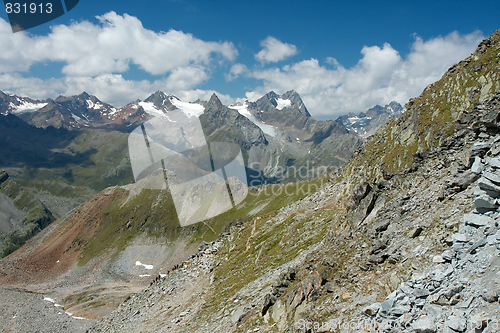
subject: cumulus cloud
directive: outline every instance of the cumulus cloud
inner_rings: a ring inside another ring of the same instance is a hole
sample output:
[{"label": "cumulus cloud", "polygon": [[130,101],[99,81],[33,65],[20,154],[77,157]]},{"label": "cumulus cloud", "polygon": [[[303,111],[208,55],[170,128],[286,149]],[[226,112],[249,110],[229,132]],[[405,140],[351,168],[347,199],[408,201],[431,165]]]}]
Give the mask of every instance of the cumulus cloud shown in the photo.
[{"label": "cumulus cloud", "polygon": [[446,36],[434,38],[426,41],[416,35],[410,53],[404,58],[390,44],[386,43],[381,47],[377,46],[365,46],[361,51],[362,57],[354,67],[348,69],[339,64],[337,60],[331,57],[326,59],[326,63],[322,65],[317,59],[306,60],[279,68],[257,69],[247,75],[263,81],[263,85],[250,92],[245,93],[248,100],[254,100],[269,91],[283,92],[293,89],[299,93],[313,115],[319,117],[334,117],[351,112],[363,111],[377,104],[384,105],[393,100],[403,103],[407,102],[409,98],[418,96],[427,85],[439,79],[450,66],[468,56],[474,51],[478,43],[484,38],[480,30],[464,35],[454,32]]},{"label": "cumulus cloud", "polygon": [[246,65],[239,63],[238,64],[234,64],[231,68],[229,73],[225,73],[224,75],[225,79],[227,82],[231,81],[235,79],[241,75],[248,72],[248,69]]},{"label": "cumulus cloud", "polygon": [[[234,60],[239,53],[231,42],[214,42],[197,39],[193,35],[174,30],[166,32],[156,32],[145,29],[137,18],[126,14],[122,16],[112,12],[97,17],[100,23],[96,24],[87,21],[77,22],[67,26],[63,25],[54,26],[47,36],[34,36],[24,32],[12,34],[8,23],[0,18],[0,38],[0,89],[37,99],[54,98],[60,94],[67,95],[79,94],[84,90],[97,96],[105,102],[120,106],[138,98],[143,99],[153,91],[160,90],[188,98],[209,97],[213,91],[203,91],[195,89],[197,85],[209,79],[215,67]],[[60,61],[63,65],[62,72],[65,76],[61,78],[42,80],[38,78],[23,77],[19,72],[28,72],[34,64]],[[132,63],[147,73],[161,77],[156,81],[141,80],[127,80],[121,74],[127,72]],[[233,75],[240,75],[236,70]]]},{"label": "cumulus cloud", "polygon": [[42,80],[38,78],[26,78],[17,73],[7,73],[5,74],[0,74],[0,87],[7,87],[0,90],[18,95],[43,100],[47,98],[54,98],[60,95],[69,96],[81,94],[84,91],[96,96],[101,100],[114,106],[120,107],[137,99],[143,100],[156,91],[159,90],[172,94],[184,101],[209,100],[212,94],[216,93],[223,103],[228,105],[236,101],[229,96],[212,90],[188,89],[182,89],[173,85],[169,78],[158,80],[151,82],[147,80],[127,80],[120,74],[105,74],[94,77],[67,77],[54,79]]},{"label": "cumulus cloud", "polygon": [[[35,63],[39,62],[56,61],[66,63],[63,69],[63,73],[69,76],[93,76],[112,73],[119,73],[127,71],[130,64],[135,64],[148,73],[154,75],[161,75],[178,69],[192,66],[202,69],[210,65],[215,55],[233,62],[238,52],[231,42],[209,42],[198,39],[189,34],[174,30],[159,33],[145,29],[137,18],[126,14],[122,16],[112,12],[103,15],[97,17],[101,24],[95,25],[87,21],[74,23],[68,26],[62,25],[55,26],[47,36],[31,36],[26,33],[4,34],[0,39],[0,72],[27,71]],[[0,18],[0,31],[7,31],[11,28],[4,20]]]},{"label": "cumulus cloud", "polygon": [[262,63],[267,63],[276,62],[280,61],[297,54],[297,49],[295,45],[284,43],[280,41],[274,37],[270,36],[260,42],[260,45],[264,48],[256,54],[255,53],[255,58]]}]

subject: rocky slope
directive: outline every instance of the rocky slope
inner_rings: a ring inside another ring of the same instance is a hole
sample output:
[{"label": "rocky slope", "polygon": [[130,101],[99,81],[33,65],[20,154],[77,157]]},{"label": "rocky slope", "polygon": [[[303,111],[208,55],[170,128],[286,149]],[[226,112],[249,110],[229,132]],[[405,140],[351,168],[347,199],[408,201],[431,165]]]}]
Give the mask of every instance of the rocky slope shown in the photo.
[{"label": "rocky slope", "polygon": [[5,171],[0,170],[0,257],[3,257],[13,252],[23,244],[27,240],[47,226],[55,219],[53,215],[39,200],[24,189],[18,183],[11,179]]},{"label": "rocky slope", "polygon": [[498,73],[500,58],[500,29],[480,44],[475,53],[449,70],[441,80],[428,87],[407,105],[407,111],[398,119],[390,122],[359,149],[347,165],[312,194],[265,215],[253,215],[250,221],[236,225],[209,247],[202,257],[196,256],[182,263],[181,268],[133,297],[89,331],[94,332],[128,331],[133,332],[253,332],[266,331],[289,332],[323,332],[330,331],[353,332],[498,332],[500,312],[498,272],[500,251],[499,220],[500,173],[498,159],[500,152],[500,99]]}]

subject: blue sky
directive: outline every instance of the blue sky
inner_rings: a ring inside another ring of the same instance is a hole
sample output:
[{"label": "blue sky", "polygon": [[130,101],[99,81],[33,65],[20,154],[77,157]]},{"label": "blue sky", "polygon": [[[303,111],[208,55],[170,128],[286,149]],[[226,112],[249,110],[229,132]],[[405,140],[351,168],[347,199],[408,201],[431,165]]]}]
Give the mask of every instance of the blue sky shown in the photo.
[{"label": "blue sky", "polygon": [[41,99],[77,94],[84,90],[115,106],[120,106],[137,98],[143,99],[158,89],[173,94],[184,100],[208,99],[214,91],[228,104],[247,99],[254,100],[271,90],[281,93],[293,89],[299,92],[313,116],[324,119],[351,112],[363,111],[376,104],[385,104],[393,100],[403,103],[420,93],[426,85],[440,78],[449,66],[469,55],[481,40],[500,27],[500,5],[498,1],[425,1],[413,2],[391,1],[255,1],[251,2],[229,1],[103,1],[82,0],[74,9],[56,20],[25,32],[13,34],[7,24],[7,14],[2,11],[0,20],[0,90]]}]

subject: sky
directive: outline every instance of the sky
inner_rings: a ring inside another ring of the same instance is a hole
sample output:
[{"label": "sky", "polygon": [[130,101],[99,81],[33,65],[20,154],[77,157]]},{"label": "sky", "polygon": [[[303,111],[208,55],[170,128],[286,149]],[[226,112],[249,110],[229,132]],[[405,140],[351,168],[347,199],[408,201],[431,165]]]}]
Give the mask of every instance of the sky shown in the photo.
[{"label": "sky", "polygon": [[439,79],[450,66],[470,55],[481,40],[500,28],[500,1],[494,1],[301,1],[196,1],[182,0],[108,1],[81,0],[74,9],[50,22],[23,32],[12,33],[6,12],[0,12],[0,91],[38,99],[55,98],[60,95],[76,95],[85,91],[118,108],[137,99],[143,100],[159,89],[184,101],[208,100],[215,91],[224,104],[255,100],[271,90],[281,95],[290,89],[298,92],[312,115],[318,119],[332,119],[349,112],[362,112],[375,105],[384,105],[394,100],[402,104],[421,93],[425,86]]}]

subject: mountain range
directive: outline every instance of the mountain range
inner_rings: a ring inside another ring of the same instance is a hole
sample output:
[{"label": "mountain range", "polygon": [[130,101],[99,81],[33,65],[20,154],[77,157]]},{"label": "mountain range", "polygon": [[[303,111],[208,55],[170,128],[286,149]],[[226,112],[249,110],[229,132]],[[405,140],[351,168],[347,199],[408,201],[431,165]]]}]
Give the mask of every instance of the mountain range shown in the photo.
[{"label": "mountain range", "polygon": [[[281,95],[271,92],[254,101],[225,106],[214,93],[208,101],[183,102],[174,96],[158,91],[143,100],[134,101],[120,108],[113,107],[86,93],[41,101],[0,92],[0,154],[0,198],[0,252],[6,259],[0,262],[0,281],[9,285],[20,279],[33,291],[59,290],[67,308],[97,319],[107,315],[132,292],[144,287],[148,272],[141,272],[141,262],[150,262],[155,267],[172,267],[180,259],[196,251],[200,241],[212,242],[256,218],[274,216],[279,209],[314,194],[320,186],[331,181],[344,164],[359,150],[365,140],[388,120],[402,114],[404,110],[398,103],[392,102],[384,107],[378,106],[358,115],[350,114],[334,120],[318,121],[312,117],[298,93],[289,91]],[[127,143],[130,133],[141,125],[157,117],[164,117],[177,108],[189,117],[198,117],[207,142],[232,142],[238,144],[244,156],[249,184],[257,186],[250,188],[248,198],[228,212],[192,226],[180,227],[170,193],[167,189],[150,189],[147,185],[149,178],[134,183]],[[323,225],[303,240],[309,242],[318,239],[325,230]],[[90,285],[85,281],[105,281],[111,286],[103,295],[100,283]],[[162,253],[152,260],[151,253]],[[39,283],[46,285],[39,290]]]}]

